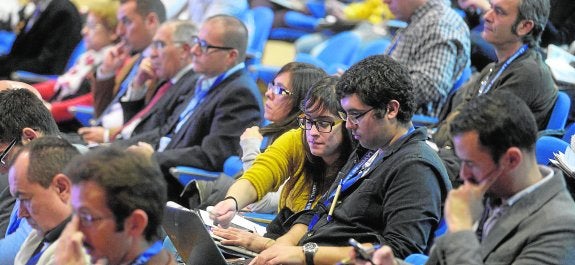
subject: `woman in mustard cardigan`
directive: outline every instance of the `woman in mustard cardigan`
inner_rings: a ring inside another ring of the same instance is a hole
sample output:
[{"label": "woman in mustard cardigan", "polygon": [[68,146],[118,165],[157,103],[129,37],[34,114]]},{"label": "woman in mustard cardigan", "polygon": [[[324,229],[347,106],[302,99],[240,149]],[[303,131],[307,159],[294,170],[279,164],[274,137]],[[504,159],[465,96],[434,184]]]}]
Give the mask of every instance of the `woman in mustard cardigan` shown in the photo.
[{"label": "woman in mustard cardigan", "polygon": [[335,89],[337,78],[333,77],[326,77],[316,83],[311,87],[301,105],[304,115],[298,117],[300,128],[288,131],[275,140],[266,151],[258,156],[251,167],[230,188],[225,199],[217,204],[210,213],[211,217],[223,227],[227,227],[237,211],[247,205],[260,199],[268,192],[277,190],[282,183],[287,180],[280,196],[279,208],[280,212],[268,227],[268,232],[264,237],[232,228],[226,229],[217,228],[213,230],[214,234],[226,239],[221,243],[232,245],[239,245],[256,252],[260,252],[272,244],[273,240],[289,230],[289,216],[300,211],[313,208],[323,193],[328,189],[347,159],[354,146],[351,135],[345,127],[345,121],[340,119],[338,113],[343,111],[336,96]]}]

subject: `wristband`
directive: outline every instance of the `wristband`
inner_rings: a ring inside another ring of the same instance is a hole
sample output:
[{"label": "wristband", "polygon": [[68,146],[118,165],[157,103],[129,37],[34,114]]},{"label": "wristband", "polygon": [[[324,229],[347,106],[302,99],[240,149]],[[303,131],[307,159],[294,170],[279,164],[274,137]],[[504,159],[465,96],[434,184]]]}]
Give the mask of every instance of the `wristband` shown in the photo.
[{"label": "wristband", "polygon": [[238,203],[237,199],[232,196],[228,196],[224,198],[224,200],[231,199],[235,202],[235,211],[238,212],[239,212]]}]

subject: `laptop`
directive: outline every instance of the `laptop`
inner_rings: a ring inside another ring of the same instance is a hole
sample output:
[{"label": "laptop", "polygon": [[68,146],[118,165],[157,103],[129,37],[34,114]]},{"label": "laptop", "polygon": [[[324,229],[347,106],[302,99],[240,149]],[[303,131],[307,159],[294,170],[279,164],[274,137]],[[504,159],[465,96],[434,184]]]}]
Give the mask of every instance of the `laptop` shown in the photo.
[{"label": "laptop", "polygon": [[175,247],[179,254],[188,265],[211,265],[246,264],[250,263],[248,259],[238,259],[238,257],[246,257],[246,255],[239,255],[233,251],[228,251],[238,247],[227,248],[226,246],[224,250],[228,257],[236,257],[231,261],[227,261],[221,251],[217,244],[213,239],[201,218],[196,212],[172,202],[167,203],[164,213],[164,218],[162,226]]}]

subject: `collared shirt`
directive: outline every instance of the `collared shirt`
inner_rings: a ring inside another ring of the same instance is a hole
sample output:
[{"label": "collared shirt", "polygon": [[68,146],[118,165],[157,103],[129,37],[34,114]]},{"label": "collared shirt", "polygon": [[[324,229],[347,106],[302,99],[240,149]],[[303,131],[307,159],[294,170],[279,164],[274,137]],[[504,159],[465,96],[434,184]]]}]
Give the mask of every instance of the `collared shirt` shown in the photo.
[{"label": "collared shirt", "polygon": [[398,31],[395,38],[396,42],[389,46],[386,55],[392,48],[391,57],[406,66],[412,78],[417,112],[426,115],[436,116],[445,102],[448,94],[466,66],[469,62],[470,47],[469,30],[463,19],[441,0],[430,0],[415,10],[407,27]]}]

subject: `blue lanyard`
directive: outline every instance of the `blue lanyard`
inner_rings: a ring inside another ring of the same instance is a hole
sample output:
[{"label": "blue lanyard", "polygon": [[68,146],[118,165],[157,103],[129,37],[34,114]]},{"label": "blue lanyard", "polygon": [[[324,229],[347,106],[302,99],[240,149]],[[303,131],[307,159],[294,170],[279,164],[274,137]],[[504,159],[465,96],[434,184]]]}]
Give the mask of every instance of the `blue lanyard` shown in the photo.
[{"label": "blue lanyard", "polygon": [[[485,80],[481,82],[481,86],[479,90],[479,95],[485,94],[486,93],[491,89],[493,84],[500,76],[513,61],[528,50],[528,44],[523,44],[520,49],[515,52],[511,57],[506,60],[495,76],[489,81],[489,76],[491,75],[489,74],[488,73],[486,80]],[[487,84],[488,80],[490,84]]]},{"label": "blue lanyard", "polygon": [[[369,150],[362,158],[348,173],[345,178],[341,179],[338,184],[339,188],[331,192],[329,196],[325,199],[323,205],[327,208],[332,203],[336,203],[338,202],[332,201],[339,189],[340,194],[342,193],[354,184],[361,178],[364,176],[363,172],[367,171],[372,166],[377,164],[384,156],[384,152]],[[312,230],[319,220],[319,214],[315,213],[310,222],[308,226],[308,232]],[[398,141],[404,138],[408,135],[412,133],[415,129],[414,127],[410,127],[407,132],[398,139]],[[332,216],[328,215],[327,222],[331,221],[331,217]]]},{"label": "blue lanyard", "polygon": [[141,265],[145,264],[154,256],[161,252],[163,246],[162,241],[158,240],[150,247],[144,252],[139,255],[131,264],[132,265]]},{"label": "blue lanyard", "polygon": [[312,205],[315,200],[315,199],[317,196],[317,184],[314,180],[312,187],[312,190],[309,196],[308,201],[304,209],[307,210],[311,209]]}]

